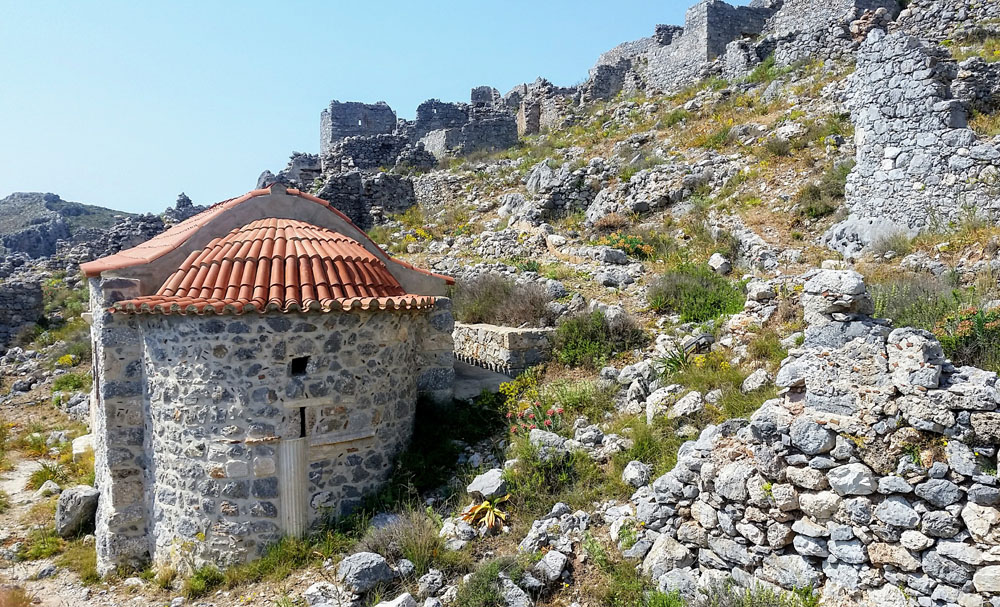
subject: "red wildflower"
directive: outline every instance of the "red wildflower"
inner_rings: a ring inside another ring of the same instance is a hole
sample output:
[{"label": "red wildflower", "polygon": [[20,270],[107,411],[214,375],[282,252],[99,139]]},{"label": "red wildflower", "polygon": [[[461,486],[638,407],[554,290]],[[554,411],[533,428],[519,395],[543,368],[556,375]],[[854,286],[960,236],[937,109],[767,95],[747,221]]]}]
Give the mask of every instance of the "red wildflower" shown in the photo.
[{"label": "red wildflower", "polygon": [[546,419],[544,423],[545,423],[546,426],[551,426],[552,424],[552,420],[550,419]]},{"label": "red wildflower", "polygon": [[530,429],[535,429],[538,427],[534,424],[532,424],[531,426],[530,424]]},{"label": "red wildflower", "polygon": [[557,414],[562,414],[564,411],[564,409],[562,408],[557,408],[556,411]]},{"label": "red wildflower", "polygon": [[516,434],[518,429],[519,428],[515,425],[510,427],[510,432]]},{"label": "red wildflower", "polygon": [[531,413],[528,415],[529,419],[535,419],[535,414],[533,413]]},{"label": "red wildflower", "polygon": [[547,410],[546,413],[549,416],[551,416],[556,412],[551,408]]}]

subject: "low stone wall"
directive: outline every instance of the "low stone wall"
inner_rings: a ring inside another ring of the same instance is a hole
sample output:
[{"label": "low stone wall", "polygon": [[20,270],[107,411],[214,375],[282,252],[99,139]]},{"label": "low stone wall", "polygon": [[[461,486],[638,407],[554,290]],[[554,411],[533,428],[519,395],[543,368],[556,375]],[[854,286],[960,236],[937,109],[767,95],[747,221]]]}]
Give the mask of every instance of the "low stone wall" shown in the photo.
[{"label": "low stone wall", "polygon": [[0,352],[5,350],[10,341],[26,326],[34,323],[41,317],[43,312],[41,286],[36,283],[28,283],[12,282],[0,284]]},{"label": "low stone wall", "polygon": [[626,558],[642,559],[642,572],[656,580],[659,589],[695,598],[698,589],[733,579],[741,586],[774,585],[788,590],[809,587],[820,592],[823,605],[982,606],[997,604],[1000,593],[1000,493],[995,473],[1000,424],[996,373],[970,367],[956,367],[946,360],[940,344],[929,332],[892,326],[869,316],[874,308],[860,275],[850,271],[822,271],[806,277],[802,301],[807,328],[804,343],[790,351],[775,379],[782,396],[767,401],[748,419],[734,419],[706,428],[699,437],[680,446],[675,468],[650,483],[642,483],[626,505],[610,508],[604,515],[615,541],[624,542],[623,529],[640,530],[624,548]]},{"label": "low stone wall", "polygon": [[455,323],[453,338],[456,358],[462,361],[512,376],[547,359],[554,329],[550,328],[516,328],[485,324],[473,324]]}]

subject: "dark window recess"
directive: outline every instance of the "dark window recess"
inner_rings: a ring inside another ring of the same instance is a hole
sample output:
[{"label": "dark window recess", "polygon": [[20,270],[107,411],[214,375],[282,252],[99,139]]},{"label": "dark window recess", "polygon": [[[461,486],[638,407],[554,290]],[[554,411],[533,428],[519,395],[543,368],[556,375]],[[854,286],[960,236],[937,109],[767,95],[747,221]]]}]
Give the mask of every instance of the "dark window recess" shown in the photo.
[{"label": "dark window recess", "polygon": [[300,438],[305,438],[307,433],[306,430],[307,426],[306,417],[306,407],[299,407],[300,415]]},{"label": "dark window recess", "polygon": [[292,376],[301,376],[306,375],[309,360],[308,356],[304,357],[292,358],[290,372]]}]

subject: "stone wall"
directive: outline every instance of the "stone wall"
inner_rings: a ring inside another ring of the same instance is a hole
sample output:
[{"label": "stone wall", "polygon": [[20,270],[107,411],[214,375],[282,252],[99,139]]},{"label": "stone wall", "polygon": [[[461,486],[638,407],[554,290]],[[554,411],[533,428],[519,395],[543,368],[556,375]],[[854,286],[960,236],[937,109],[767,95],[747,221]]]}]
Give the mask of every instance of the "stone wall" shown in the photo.
[{"label": "stone wall", "polygon": [[395,112],[384,102],[369,104],[357,102],[341,102],[334,100],[321,112],[320,129],[320,150],[321,156],[326,154],[330,145],[346,137],[368,135],[389,134],[395,131],[397,120]]},{"label": "stone wall", "polygon": [[456,323],[453,335],[455,358],[468,363],[513,376],[548,359],[554,328],[514,328],[481,323],[475,324]]},{"label": "stone wall", "polygon": [[354,136],[345,138],[330,144],[322,157],[322,168],[327,171],[336,170],[392,168],[405,147],[409,144],[409,138],[405,136],[396,134],[381,134],[366,136]]},{"label": "stone wall", "polygon": [[953,97],[951,87],[959,71],[944,50],[926,46],[914,37],[874,30],[858,51],[856,72],[850,77],[850,107],[855,128],[857,166],[848,178],[846,194],[850,217],[827,232],[826,242],[849,257],[879,238],[897,232],[914,233],[929,226],[944,225],[970,212],[996,218],[1000,212],[998,189],[1000,151],[994,141],[980,141],[969,127],[967,103]]},{"label": "stone wall", "polygon": [[1000,25],[996,22],[1000,17],[1000,3],[980,0],[950,0],[946,2],[939,0],[910,0],[891,27],[891,31],[898,31],[930,41],[939,42],[948,39],[955,40],[967,35],[982,31],[987,24],[995,31]]},{"label": "stone wall", "polygon": [[[99,569],[105,573],[119,564],[168,563],[181,567],[209,562],[225,565],[256,557],[266,545],[293,531],[282,527],[292,502],[305,498],[308,521],[342,515],[358,505],[365,494],[378,488],[389,476],[394,458],[409,439],[418,392],[448,399],[453,377],[450,300],[442,299],[429,311],[357,311],[349,313],[222,316],[96,314],[94,325],[97,361],[95,432],[97,486],[101,493],[97,527]],[[303,495],[283,494],[280,488],[294,482],[277,474],[291,464],[281,461],[283,443],[305,438],[306,464],[299,483]],[[129,286],[105,280],[103,303],[122,297]]]},{"label": "stone wall", "polygon": [[368,173],[354,170],[347,172],[329,174],[315,195],[330,202],[333,206],[345,214],[360,228],[367,229],[374,225],[381,223],[389,216],[403,212],[416,203],[412,180],[397,174],[380,172]]},{"label": "stone wall", "polygon": [[780,8],[767,23],[761,46],[774,53],[777,66],[787,66],[797,61],[840,57],[854,52],[861,40],[855,38],[850,30],[850,24],[868,11],[885,10],[889,17],[895,16],[899,9],[897,0],[784,0]]},{"label": "stone wall", "polygon": [[0,352],[5,351],[10,342],[24,330],[39,320],[43,315],[43,306],[42,291],[39,283],[23,282],[1,282],[0,287]]},{"label": "stone wall", "polygon": [[649,483],[641,483],[628,505],[611,508],[605,515],[614,539],[623,541],[622,529],[635,529],[637,541],[626,548],[624,556],[641,559],[643,572],[656,580],[660,589],[695,596],[698,586],[712,586],[732,577],[740,586],[772,585],[786,589],[814,588],[826,605],[878,604],[937,606],[990,604],[1000,595],[1000,488],[995,474],[1000,422],[997,374],[974,368],[954,366],[945,360],[940,344],[926,331],[896,328],[868,316],[874,308],[859,274],[849,271],[815,271],[806,277],[802,299],[807,325],[804,344],[790,351],[775,380],[783,395],[766,402],[747,420],[731,420],[705,429],[697,439],[682,444],[674,469]]}]

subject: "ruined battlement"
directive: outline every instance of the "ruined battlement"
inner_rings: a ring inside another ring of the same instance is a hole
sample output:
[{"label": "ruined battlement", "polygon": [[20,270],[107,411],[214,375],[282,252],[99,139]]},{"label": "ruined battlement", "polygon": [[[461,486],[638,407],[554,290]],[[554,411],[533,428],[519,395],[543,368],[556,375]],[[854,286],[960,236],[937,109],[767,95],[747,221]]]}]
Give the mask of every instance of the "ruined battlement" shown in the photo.
[{"label": "ruined battlement", "polygon": [[325,155],[332,144],[347,137],[386,134],[390,134],[394,132],[397,122],[396,114],[389,105],[384,102],[369,104],[358,102],[341,102],[333,99],[328,107],[321,112],[320,127],[321,142],[320,147],[321,155]]}]

